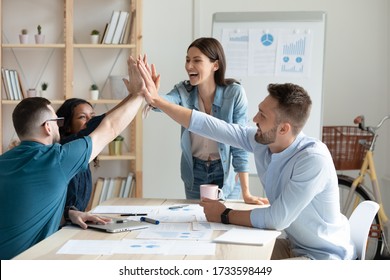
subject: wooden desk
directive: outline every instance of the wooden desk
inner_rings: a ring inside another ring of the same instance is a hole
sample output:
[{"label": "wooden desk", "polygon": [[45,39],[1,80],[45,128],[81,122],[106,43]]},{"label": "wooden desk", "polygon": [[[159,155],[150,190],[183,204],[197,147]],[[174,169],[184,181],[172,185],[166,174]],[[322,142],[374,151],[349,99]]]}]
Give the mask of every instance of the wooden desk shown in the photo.
[{"label": "wooden desk", "polygon": [[[127,259],[140,260],[153,260],[157,259],[161,260],[236,260],[240,259],[249,260],[265,260],[270,259],[275,241],[270,242],[264,246],[237,245],[235,244],[217,244],[215,255],[211,256],[207,255],[203,256],[183,255],[151,255],[141,254],[137,255],[127,254],[101,255],[77,255],[55,254],[68,240],[110,240],[135,239],[139,232],[138,231],[110,234],[93,230],[84,230],[75,226],[68,226],[63,228],[48,238],[44,240],[17,256],[13,259],[26,260],[31,260],[35,259],[46,260],[93,260],[97,259],[104,260],[123,260]],[[149,205],[153,206],[158,205],[167,205],[191,203],[199,203],[199,201],[164,199],[146,199],[124,198],[116,198],[109,201],[104,202],[103,205]],[[234,209],[252,209],[260,206],[249,205],[239,202],[225,202],[227,206]],[[224,231],[214,231],[213,238],[219,236]]]}]

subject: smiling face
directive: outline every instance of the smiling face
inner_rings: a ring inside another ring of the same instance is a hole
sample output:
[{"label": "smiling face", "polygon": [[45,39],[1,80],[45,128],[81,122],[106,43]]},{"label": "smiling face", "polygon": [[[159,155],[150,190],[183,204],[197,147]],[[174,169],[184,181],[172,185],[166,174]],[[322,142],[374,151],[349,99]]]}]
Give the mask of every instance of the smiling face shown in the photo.
[{"label": "smiling face", "polygon": [[261,144],[267,145],[275,143],[277,135],[278,125],[277,117],[276,112],[278,101],[270,96],[267,96],[259,105],[259,109],[258,113],[254,116],[253,120],[258,128],[255,138],[256,141]]},{"label": "smiling face", "polygon": [[81,104],[80,104],[75,107],[73,113],[70,128],[70,133],[72,134],[77,133],[81,130],[86,128],[86,125],[89,120],[95,116],[95,114],[94,110],[89,104],[85,103]]},{"label": "smiling face", "polygon": [[185,67],[189,77],[190,83],[193,86],[199,85],[207,82],[214,81],[214,73],[218,68],[218,62],[211,62],[209,58],[205,55],[196,47],[189,48],[187,53]]}]

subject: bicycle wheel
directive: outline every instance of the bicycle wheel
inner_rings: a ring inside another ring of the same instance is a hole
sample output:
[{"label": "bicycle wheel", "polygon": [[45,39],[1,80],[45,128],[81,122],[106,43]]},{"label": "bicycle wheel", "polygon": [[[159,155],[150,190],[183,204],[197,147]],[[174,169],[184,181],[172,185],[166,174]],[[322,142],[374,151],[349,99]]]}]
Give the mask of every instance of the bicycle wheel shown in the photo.
[{"label": "bicycle wheel", "polygon": [[[353,211],[359,203],[365,200],[372,200],[369,195],[361,185],[356,188],[353,195],[352,203],[344,210],[347,197],[352,188],[353,178],[342,175],[338,175],[338,179],[340,196],[340,204],[341,210],[348,220]],[[367,242],[366,259],[377,259],[380,255],[382,241],[381,236],[378,216],[376,215],[373,221],[371,228],[369,237]]]}]

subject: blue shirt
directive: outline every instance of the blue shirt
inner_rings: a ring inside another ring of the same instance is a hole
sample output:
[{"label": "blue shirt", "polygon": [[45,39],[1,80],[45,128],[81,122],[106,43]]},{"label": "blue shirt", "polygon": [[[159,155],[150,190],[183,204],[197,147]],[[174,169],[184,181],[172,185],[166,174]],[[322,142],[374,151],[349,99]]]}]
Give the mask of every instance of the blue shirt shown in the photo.
[{"label": "blue shirt", "polygon": [[229,124],[193,110],[189,130],[193,132],[233,146],[240,147],[254,154],[257,172],[270,203],[270,207],[264,208],[257,208],[252,211],[250,217],[252,225],[257,228],[284,230],[291,242],[294,255],[299,256],[307,256],[313,259],[352,259],[356,257],[354,246],[350,236],[349,222],[345,216],[340,213],[338,180],[331,156],[325,144],[313,138],[307,137],[301,132],[292,144],[282,152],[272,154],[267,145],[258,144],[254,138],[257,128]]},{"label": "blue shirt", "polygon": [[0,156],[0,259],[10,259],[49,236],[58,230],[63,213],[68,182],[79,170],[87,168],[92,149],[91,137],[86,137],[63,145],[58,144],[48,145],[30,141],[23,141],[16,147]]},{"label": "blue shirt", "polygon": [[[246,125],[248,121],[247,112],[248,103],[244,89],[241,85],[234,83],[227,86],[217,86],[214,99],[212,106],[212,112],[213,116],[226,122]],[[224,175],[224,184],[222,188],[225,198],[229,197],[229,194],[233,193],[234,189],[237,185],[235,182],[235,173],[242,172],[249,172],[248,154],[245,150],[231,146],[225,143],[218,143],[219,154],[222,164]],[[186,82],[181,82],[174,87],[170,92],[162,97],[168,101],[190,109],[199,110],[198,88],[190,85]],[[193,185],[194,178],[193,169],[193,162],[190,133],[188,129],[182,127],[181,132],[181,147],[182,151],[181,162],[181,178],[186,185]]]}]

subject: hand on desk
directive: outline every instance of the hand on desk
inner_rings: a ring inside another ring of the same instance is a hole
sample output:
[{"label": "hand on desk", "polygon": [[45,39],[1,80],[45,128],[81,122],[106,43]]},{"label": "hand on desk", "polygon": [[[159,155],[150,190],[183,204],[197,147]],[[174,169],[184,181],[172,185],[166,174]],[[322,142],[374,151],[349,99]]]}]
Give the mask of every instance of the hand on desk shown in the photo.
[{"label": "hand on desk", "polygon": [[84,222],[91,222],[95,223],[104,224],[111,222],[111,219],[107,217],[101,217],[85,212],[70,210],[69,213],[69,217],[72,223],[75,224],[79,225],[82,229],[87,229],[88,225]]},{"label": "hand on desk", "polygon": [[226,206],[222,203],[217,200],[213,200],[206,198],[202,198],[200,205],[204,208],[203,210],[205,214],[206,218],[208,222],[216,222],[221,223],[221,215],[226,208]]},{"label": "hand on desk", "polygon": [[254,196],[250,194],[243,194],[243,198],[245,203],[250,204],[264,205],[269,204],[269,202],[267,198],[259,197]]},{"label": "hand on desk", "polygon": [[[207,220],[209,222],[216,222],[221,223],[221,215],[227,207],[224,204],[216,200],[212,200],[207,198],[202,197],[202,201],[200,202],[200,206],[202,206]],[[228,213],[229,223],[242,226],[253,227],[250,219],[251,210],[233,210]]]}]

